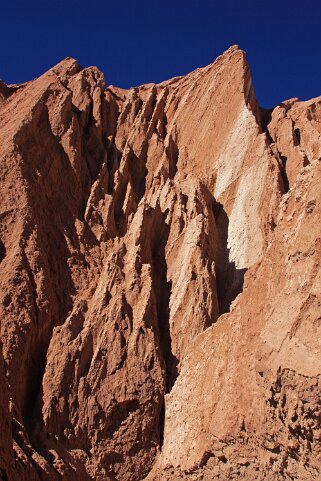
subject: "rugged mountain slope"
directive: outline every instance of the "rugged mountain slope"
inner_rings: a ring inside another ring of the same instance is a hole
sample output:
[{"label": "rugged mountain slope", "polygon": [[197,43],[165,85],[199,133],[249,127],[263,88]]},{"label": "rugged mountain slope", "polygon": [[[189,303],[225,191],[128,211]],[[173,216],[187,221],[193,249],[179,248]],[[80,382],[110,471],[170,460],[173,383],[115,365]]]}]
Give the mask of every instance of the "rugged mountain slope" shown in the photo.
[{"label": "rugged mountain slope", "polygon": [[308,102],[288,101],[269,112],[258,107],[244,53],[237,47],[232,47],[210,66],[157,85],[147,85],[127,91],[105,85],[103,75],[95,68],[82,69],[74,60],[68,58],[39,78],[21,86],[0,85],[0,172],[2,195],[0,222],[1,288],[1,336],[4,361],[0,363],[1,394],[0,399],[0,480],[117,480],[234,479],[266,479],[316,479],[320,471],[320,348],[318,332],[320,325],[320,186],[320,98]]},{"label": "rugged mountain slope", "polygon": [[[306,168],[281,204],[273,239],[262,262],[248,272],[243,294],[233,306],[230,314],[221,316],[219,320],[193,341],[182,365],[181,373],[171,393],[166,396],[166,413],[164,442],[160,466],[170,473],[161,479],[179,479],[182,473],[197,473],[196,480],[201,472],[205,479],[213,479],[214,474],[220,479],[238,479],[244,477],[249,480],[284,479],[319,479],[321,446],[320,415],[320,332],[321,310],[321,271],[320,267],[321,247],[319,220],[320,216],[320,183],[321,165],[318,161]],[[176,467],[175,476],[170,471]]]}]

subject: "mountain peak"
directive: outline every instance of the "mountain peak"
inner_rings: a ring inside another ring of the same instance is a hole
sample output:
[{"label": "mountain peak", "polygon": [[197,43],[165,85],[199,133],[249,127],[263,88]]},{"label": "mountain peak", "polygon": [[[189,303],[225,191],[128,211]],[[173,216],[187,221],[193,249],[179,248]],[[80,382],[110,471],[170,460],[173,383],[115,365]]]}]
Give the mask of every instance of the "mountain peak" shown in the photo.
[{"label": "mountain peak", "polygon": [[110,87],[106,89],[103,74],[95,67],[81,68],[77,61],[68,57],[37,79],[19,87],[0,84],[0,172],[1,184],[0,241],[0,282],[1,334],[0,357],[0,480],[154,481],[251,479],[312,481],[320,470],[319,448],[320,346],[320,269],[321,165],[320,100],[286,102],[265,113],[263,130],[245,53],[234,44],[212,64],[179,78],[126,90]]}]

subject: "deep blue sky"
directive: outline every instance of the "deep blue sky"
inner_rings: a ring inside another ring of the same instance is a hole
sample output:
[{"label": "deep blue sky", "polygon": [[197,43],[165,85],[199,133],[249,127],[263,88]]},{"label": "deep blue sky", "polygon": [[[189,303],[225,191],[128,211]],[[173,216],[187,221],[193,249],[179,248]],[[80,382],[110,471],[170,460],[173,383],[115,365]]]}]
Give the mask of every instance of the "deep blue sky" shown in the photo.
[{"label": "deep blue sky", "polygon": [[0,52],[0,77],[7,83],[23,82],[39,75],[66,56],[75,57],[82,66],[96,65],[104,72],[107,83],[127,87],[149,82],[158,82],[174,76],[181,75],[213,61],[220,53],[233,44],[239,44],[246,52],[250,64],[257,98],[262,105],[268,107],[294,96],[304,99],[321,95],[321,0],[315,0],[227,0],[223,1],[207,0],[116,0],[112,1],[94,0],[8,0],[1,3]]}]

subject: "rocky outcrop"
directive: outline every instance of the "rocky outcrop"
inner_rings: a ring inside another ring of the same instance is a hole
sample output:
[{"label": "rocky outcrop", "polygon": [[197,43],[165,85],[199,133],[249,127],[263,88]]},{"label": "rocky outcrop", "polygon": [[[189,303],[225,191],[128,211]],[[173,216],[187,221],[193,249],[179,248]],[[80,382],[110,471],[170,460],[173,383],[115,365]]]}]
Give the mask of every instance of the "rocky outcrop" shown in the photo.
[{"label": "rocky outcrop", "polygon": [[233,306],[230,314],[221,316],[218,322],[195,339],[184,359],[180,375],[171,393],[166,395],[165,442],[162,450],[161,465],[164,470],[164,479],[177,479],[170,473],[175,467],[178,480],[184,474],[197,474],[196,479],[239,479],[243,477],[248,480],[283,479],[317,479],[320,472],[321,439],[320,434],[320,363],[319,350],[321,294],[320,241],[318,221],[320,217],[320,184],[321,165],[319,161],[312,162],[297,179],[295,186],[282,200],[273,239],[266,252],[264,260],[247,273],[243,294]]},{"label": "rocky outcrop", "polygon": [[292,99],[285,102],[275,108],[272,113],[272,118],[268,127],[268,131],[274,144],[274,152],[280,159],[285,167],[287,179],[286,183],[288,187],[293,185],[299,172],[305,167],[315,160],[319,160],[321,156],[320,137],[321,132],[319,124],[320,114],[320,99],[316,98],[305,102],[299,102],[298,99]]},{"label": "rocky outcrop", "polygon": [[67,59],[36,80],[20,86],[0,86],[0,176],[3,195],[0,218],[1,292],[1,337],[5,364],[0,372],[3,388],[0,399],[0,425],[5,433],[0,443],[0,472],[3,480],[121,481],[195,479],[312,479],[319,473],[320,373],[318,336],[320,304],[320,273],[318,269],[319,169],[319,99],[308,102],[288,101],[269,112],[257,106],[245,54],[237,47],[231,47],[210,66],[157,85],[151,84],[127,90],[105,85],[104,76],[94,67],[83,69],[72,59]]}]

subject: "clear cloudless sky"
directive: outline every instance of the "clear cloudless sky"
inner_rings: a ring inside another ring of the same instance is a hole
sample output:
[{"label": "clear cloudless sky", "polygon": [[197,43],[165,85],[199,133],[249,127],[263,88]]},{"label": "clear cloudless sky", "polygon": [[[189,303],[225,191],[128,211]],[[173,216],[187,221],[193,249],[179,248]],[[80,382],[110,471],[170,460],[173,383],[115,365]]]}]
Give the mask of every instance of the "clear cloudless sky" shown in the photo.
[{"label": "clear cloudless sky", "polygon": [[20,83],[36,77],[67,56],[75,57],[82,66],[96,65],[104,72],[107,84],[113,84],[125,88],[151,82],[158,82],[208,64],[232,44],[237,44],[246,51],[252,74],[256,95],[262,106],[271,107],[287,98],[296,97],[306,99],[321,95],[321,0],[121,0],[8,0],[1,2],[0,17],[0,77],[7,83]]}]

